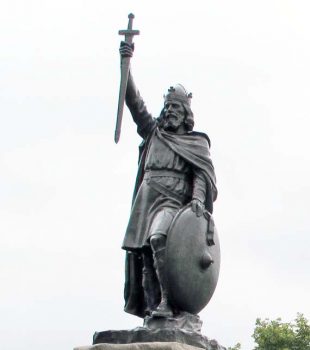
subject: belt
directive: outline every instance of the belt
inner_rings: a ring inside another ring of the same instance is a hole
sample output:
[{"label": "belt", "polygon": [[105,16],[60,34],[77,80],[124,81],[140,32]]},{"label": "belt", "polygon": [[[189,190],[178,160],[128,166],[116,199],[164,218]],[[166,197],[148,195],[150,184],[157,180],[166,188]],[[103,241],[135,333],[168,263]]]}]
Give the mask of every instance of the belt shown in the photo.
[{"label": "belt", "polygon": [[145,180],[146,179],[154,177],[171,177],[178,178],[184,180],[187,178],[187,174],[186,174],[171,170],[147,170],[144,175]]},{"label": "belt", "polygon": [[181,179],[185,180],[186,176],[187,175],[179,172],[168,170],[148,170],[150,171],[146,171],[144,175],[144,179],[148,185],[160,193],[169,197],[176,199],[178,202],[183,203],[186,198],[186,197],[181,196],[178,194],[165,187],[164,185],[157,182],[153,180],[154,178],[159,177],[172,177]]}]

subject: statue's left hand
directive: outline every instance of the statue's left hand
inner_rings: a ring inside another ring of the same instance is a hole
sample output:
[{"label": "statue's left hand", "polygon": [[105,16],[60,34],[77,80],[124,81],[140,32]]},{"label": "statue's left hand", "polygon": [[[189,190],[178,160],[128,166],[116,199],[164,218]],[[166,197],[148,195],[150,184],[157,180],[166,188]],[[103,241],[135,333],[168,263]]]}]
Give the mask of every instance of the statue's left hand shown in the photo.
[{"label": "statue's left hand", "polygon": [[191,207],[192,211],[196,213],[197,217],[198,217],[202,216],[205,208],[204,204],[198,199],[194,198],[191,203]]}]

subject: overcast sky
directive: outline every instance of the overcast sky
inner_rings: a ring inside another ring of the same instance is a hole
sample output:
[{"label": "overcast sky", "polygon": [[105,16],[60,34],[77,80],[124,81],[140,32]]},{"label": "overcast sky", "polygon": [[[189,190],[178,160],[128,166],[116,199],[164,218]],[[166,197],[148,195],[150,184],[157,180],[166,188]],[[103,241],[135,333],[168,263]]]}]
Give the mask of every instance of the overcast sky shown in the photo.
[{"label": "overcast sky", "polygon": [[213,1],[141,1],[57,0],[9,0],[0,3],[0,251],[0,348],[7,350],[27,349],[64,350],[91,343],[93,331],[133,328],[142,324],[141,319],[123,313],[124,252],[120,248],[129,215],[131,198],[137,166],[137,146],[141,142],[126,108],[120,143],[115,145],[113,139],[120,77],[118,49],[120,38],[117,30],[126,28],[128,12],[135,13],[134,27],[142,32],[135,40],[135,54],[132,60],[133,75],[150,112],[157,117],[162,106],[164,93],[170,85],[181,83],[193,93],[192,108],[195,115],[196,129],[207,133],[213,142],[211,150],[218,180],[219,195],[214,211],[221,243],[222,261],[219,283],[211,302],[201,313],[204,334],[226,346],[241,342],[245,350],[253,349],[252,335],[256,317],[282,318],[290,322],[299,311],[310,317],[309,249],[310,147],[309,133],[310,57],[310,5],[307,0]]}]

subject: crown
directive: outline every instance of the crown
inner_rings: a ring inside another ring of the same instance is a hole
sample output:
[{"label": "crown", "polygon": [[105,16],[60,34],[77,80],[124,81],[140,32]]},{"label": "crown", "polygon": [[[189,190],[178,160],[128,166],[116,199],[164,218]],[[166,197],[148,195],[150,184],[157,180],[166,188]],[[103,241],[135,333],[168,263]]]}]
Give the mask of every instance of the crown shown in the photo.
[{"label": "crown", "polygon": [[174,85],[176,86],[172,86],[168,89],[168,93],[165,95],[164,96],[165,102],[170,101],[179,101],[179,102],[187,104],[189,107],[191,103],[192,93],[187,93],[187,92],[183,85],[179,84]]}]

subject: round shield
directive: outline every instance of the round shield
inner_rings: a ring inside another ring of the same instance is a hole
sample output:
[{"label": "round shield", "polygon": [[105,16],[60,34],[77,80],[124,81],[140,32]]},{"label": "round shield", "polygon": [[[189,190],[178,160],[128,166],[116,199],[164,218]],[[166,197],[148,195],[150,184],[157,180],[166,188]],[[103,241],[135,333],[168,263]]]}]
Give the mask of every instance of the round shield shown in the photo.
[{"label": "round shield", "polygon": [[196,314],[200,312],[207,304],[213,295],[218,280],[220,265],[220,247],[217,232],[215,227],[213,227],[214,231],[212,245],[208,239],[208,226],[210,231],[209,218],[204,216],[197,217],[189,205],[178,212],[172,223],[168,234],[166,250],[166,273],[169,299],[170,303],[180,310]]}]

